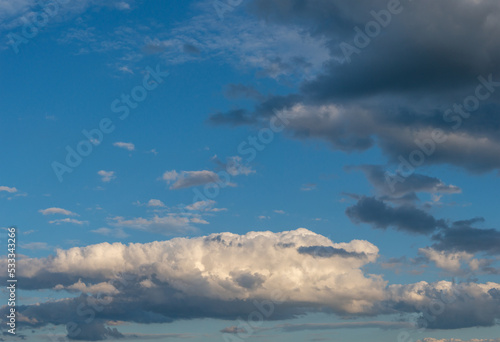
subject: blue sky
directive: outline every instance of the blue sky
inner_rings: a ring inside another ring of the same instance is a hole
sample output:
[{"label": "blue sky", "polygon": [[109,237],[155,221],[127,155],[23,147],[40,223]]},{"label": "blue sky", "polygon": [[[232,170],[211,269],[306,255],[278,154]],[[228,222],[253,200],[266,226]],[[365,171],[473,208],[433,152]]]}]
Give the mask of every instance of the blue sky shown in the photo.
[{"label": "blue sky", "polygon": [[[10,336],[2,323],[4,338],[38,341],[59,337],[76,341],[109,339],[193,341],[354,341],[369,338],[374,341],[460,342],[465,341],[497,342],[499,330],[500,219],[494,190],[499,186],[500,143],[498,139],[500,55],[492,39],[499,31],[500,6],[495,1],[425,1],[415,4],[404,1],[364,1],[354,4],[323,0],[172,1],[66,1],[43,3],[25,0],[17,2],[0,1],[1,61],[1,137],[0,210],[3,242],[7,248],[7,227],[17,226],[18,287],[18,337]],[[79,305],[102,295],[109,299],[101,310],[82,313]],[[273,312],[266,316],[255,302],[272,304]],[[258,326],[247,319],[252,314],[264,317]],[[75,322],[80,332],[72,336],[67,322]],[[133,277],[121,289],[117,284],[124,275]],[[33,34],[33,18],[45,19]],[[273,300],[274,289],[281,291],[283,301]],[[431,318],[424,311],[443,305]],[[6,310],[7,292],[3,290],[2,316]]]}]

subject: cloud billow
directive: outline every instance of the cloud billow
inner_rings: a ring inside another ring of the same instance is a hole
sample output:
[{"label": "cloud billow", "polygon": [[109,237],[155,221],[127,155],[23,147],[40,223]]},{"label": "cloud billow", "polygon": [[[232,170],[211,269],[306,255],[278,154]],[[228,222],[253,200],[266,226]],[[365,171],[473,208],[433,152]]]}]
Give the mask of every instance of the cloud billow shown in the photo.
[{"label": "cloud billow", "polygon": [[[320,139],[328,142],[333,149],[349,152],[364,151],[376,146],[381,149],[391,163],[400,163],[402,158],[408,159],[414,150],[424,153],[425,164],[452,164],[477,173],[500,169],[500,117],[498,113],[500,109],[500,48],[491,38],[500,34],[500,17],[500,4],[495,1],[477,1],[460,0],[401,2],[402,12],[393,18],[380,35],[371,38],[368,46],[350,57],[352,61],[347,63],[339,45],[344,43],[354,44],[355,28],[364,29],[366,24],[374,20],[372,12],[387,9],[387,1],[360,1],[352,2],[315,0],[306,2],[295,0],[266,1],[257,0],[249,3],[248,8],[257,17],[282,27],[301,27],[306,34],[323,41],[330,53],[330,59],[316,75],[304,81],[296,93],[271,96],[259,100],[252,114],[239,108],[226,113],[218,112],[211,117],[211,123],[238,125],[242,124],[257,125],[271,116],[273,111],[279,111],[290,120],[285,129],[290,136],[300,139]],[[442,140],[429,146],[436,129],[443,136]]]},{"label": "cloud billow", "polygon": [[69,338],[94,340],[122,336],[118,330],[106,327],[108,321],[147,323],[166,323],[181,319],[205,318],[235,319],[255,311],[255,302],[275,302],[273,314],[267,319],[274,320],[293,318],[309,312],[327,312],[349,317],[358,316],[419,312],[420,305],[430,305],[439,291],[461,292],[467,300],[455,302],[443,316],[431,324],[431,328],[457,328],[477,325],[482,326],[492,325],[495,319],[500,318],[500,284],[453,284],[448,282],[389,285],[380,276],[365,274],[362,267],[377,260],[378,248],[367,241],[359,240],[338,244],[305,228],[277,233],[268,232],[250,232],[244,235],[222,233],[188,239],[183,238],[140,244],[105,243],[56,251],[55,256],[19,260],[19,289],[50,289],[75,293],[81,292],[79,296],[18,307],[18,316],[22,326],[35,327],[73,323],[68,329]]}]

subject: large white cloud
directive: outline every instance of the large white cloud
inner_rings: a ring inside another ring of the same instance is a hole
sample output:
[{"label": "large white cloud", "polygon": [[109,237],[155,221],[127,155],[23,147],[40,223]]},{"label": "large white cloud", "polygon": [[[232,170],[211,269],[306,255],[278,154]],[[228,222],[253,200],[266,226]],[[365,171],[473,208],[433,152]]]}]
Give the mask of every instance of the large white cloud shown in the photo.
[{"label": "large white cloud", "polygon": [[[243,300],[255,298],[271,299],[272,292],[280,291],[282,299],[286,301],[322,304],[329,306],[340,312],[359,313],[370,311],[373,303],[383,299],[386,284],[379,276],[365,276],[360,268],[368,263],[377,260],[378,248],[367,241],[355,240],[348,243],[334,243],[322,236],[305,229],[278,233],[266,232],[251,232],[244,235],[224,233],[190,239],[180,238],[143,244],[137,244],[105,243],[66,250],[58,250],[54,258],[21,260],[19,270],[21,275],[35,280],[40,272],[59,273],[77,277],[109,280],[118,272],[131,272],[147,278],[154,276],[157,281],[168,285],[188,296],[196,296],[202,293],[205,297],[221,300]],[[323,253],[314,253],[328,247],[334,252],[325,257]]]},{"label": "large white cloud", "polygon": [[[284,319],[315,311],[330,312],[344,316],[390,314],[409,314],[420,317],[419,324],[431,328],[456,328],[474,326],[491,326],[500,316],[500,285],[492,282],[483,284],[469,283],[456,284],[444,281],[433,283],[422,282],[404,285],[389,285],[379,275],[369,275],[364,272],[364,266],[377,261],[379,249],[368,241],[358,240],[336,243],[323,236],[302,228],[296,230],[280,232],[250,232],[244,235],[224,233],[192,238],[176,238],[169,240],[125,245],[121,243],[105,243],[56,251],[56,255],[45,258],[19,259],[18,264],[19,287],[33,289],[52,289],[82,292],[82,296],[18,308],[19,312],[30,321],[38,323],[31,325],[66,324],[70,319],[79,322],[87,317],[78,314],[78,308],[87,305],[89,296],[104,296],[105,304],[99,313],[100,325],[107,320],[116,320],[140,322],[167,322],[177,319],[203,317],[235,319],[256,310],[255,301],[275,302],[273,313],[268,319]],[[428,310],[435,315],[430,320]],[[431,311],[439,307],[439,312]]]}]

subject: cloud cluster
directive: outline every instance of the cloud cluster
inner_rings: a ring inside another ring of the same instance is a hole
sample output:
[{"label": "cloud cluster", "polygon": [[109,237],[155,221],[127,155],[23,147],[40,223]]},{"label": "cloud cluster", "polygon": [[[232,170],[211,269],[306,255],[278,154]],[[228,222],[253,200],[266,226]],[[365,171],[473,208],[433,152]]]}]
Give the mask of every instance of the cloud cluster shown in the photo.
[{"label": "cloud cluster", "polygon": [[[222,233],[188,239],[183,238],[140,244],[105,243],[56,251],[55,255],[45,258],[19,259],[18,276],[20,288],[65,290],[71,292],[80,292],[81,296],[18,307],[19,314],[27,326],[42,326],[48,324],[65,324],[72,320],[85,332],[89,324],[99,326],[104,334],[120,334],[105,327],[105,322],[117,320],[144,323],[161,322],[200,317],[234,319],[254,311],[256,304],[275,301],[274,312],[268,319],[285,319],[309,312],[320,311],[348,315],[371,315],[395,313],[417,313],[422,311],[422,306],[430,305],[436,300],[443,300],[443,293],[452,295],[460,300],[448,300],[446,309],[430,324],[430,328],[456,328],[470,326],[490,326],[500,315],[500,285],[495,283],[477,284],[472,283],[456,284],[445,282],[388,286],[381,276],[364,274],[363,266],[375,262],[378,256],[378,248],[369,242],[360,240],[337,243],[306,229],[278,232],[250,232],[244,235]],[[99,307],[97,312],[83,308]]]},{"label": "cloud cluster", "polygon": [[218,182],[220,181],[219,176],[215,172],[207,170],[195,171],[182,171],[179,173],[174,170],[170,171],[166,171],[161,178],[168,183],[167,184],[173,183],[170,187],[170,189],[180,189],[192,187]]},{"label": "cloud cluster", "polygon": [[289,120],[285,131],[297,139],[321,139],[327,141],[334,149],[348,152],[366,150],[378,145],[390,162],[399,163],[403,157],[407,162],[412,152],[417,151],[427,163],[456,165],[473,172],[484,172],[500,168],[499,109],[500,51],[490,37],[500,34],[500,4],[495,1],[444,0],[437,3],[431,0],[400,4],[402,12],[382,29],[383,33],[369,39],[369,44],[347,60],[340,47],[342,43],[354,44],[357,32],[364,30],[367,23],[374,20],[372,11],[378,12],[388,7],[385,0],[352,2],[315,0],[306,2],[295,0],[274,1],[256,0],[248,3],[248,7],[257,18],[265,18],[266,22],[286,28],[301,28],[304,35],[322,41],[329,52],[329,59],[315,76],[304,80],[296,93],[271,96],[258,100],[253,113],[239,108],[225,113],[215,113],[210,120],[215,124],[243,124],[258,125],[268,119],[276,109]]}]

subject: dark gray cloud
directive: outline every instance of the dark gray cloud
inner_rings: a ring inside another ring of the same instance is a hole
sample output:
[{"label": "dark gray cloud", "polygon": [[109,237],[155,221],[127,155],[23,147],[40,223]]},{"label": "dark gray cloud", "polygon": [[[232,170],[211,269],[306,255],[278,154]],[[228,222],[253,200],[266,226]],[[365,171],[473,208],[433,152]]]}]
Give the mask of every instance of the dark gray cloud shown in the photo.
[{"label": "dark gray cloud", "polygon": [[447,227],[445,221],[440,219],[435,219],[433,216],[422,210],[411,206],[405,205],[397,207],[391,207],[384,202],[373,197],[367,197],[363,196],[356,204],[346,209],[347,216],[355,223],[367,223],[373,225],[374,228],[385,229],[389,227],[393,227],[398,230],[418,234],[429,234],[434,232],[438,229]]},{"label": "dark gray cloud", "polygon": [[493,229],[480,229],[460,224],[441,231],[432,238],[437,242],[433,247],[440,250],[455,251],[465,251],[470,253],[483,252],[492,255],[500,255],[500,231]]},{"label": "dark gray cloud", "polygon": [[95,321],[89,324],[80,324],[78,328],[80,329],[79,334],[73,336],[68,334],[68,338],[73,340],[92,341],[97,341],[111,339],[118,339],[126,337],[122,334],[115,328],[106,327],[102,322],[97,322]]},{"label": "dark gray cloud", "polygon": [[301,254],[307,254],[311,255],[315,257],[327,258],[335,256],[346,257],[350,257],[359,258],[366,257],[366,253],[359,253],[346,251],[345,249],[339,248],[335,248],[331,246],[302,246],[296,250]]},{"label": "dark gray cloud", "polygon": [[362,165],[358,166],[353,166],[345,168],[348,170],[360,170],[364,172],[367,178],[380,195],[394,196],[401,197],[409,195],[408,199],[414,198],[414,193],[418,192],[450,194],[460,193],[461,189],[459,187],[452,185],[448,185],[438,178],[416,173],[413,173],[409,175],[403,175],[399,173],[394,174],[382,166],[378,165]]},{"label": "dark gray cloud", "polygon": [[254,289],[261,286],[264,282],[265,281],[265,277],[257,273],[243,272],[235,273],[234,271],[231,275],[236,283],[240,286],[247,289]]},{"label": "dark gray cloud", "polygon": [[[416,149],[425,154],[423,164],[453,164],[474,172],[484,172],[500,168],[500,87],[500,48],[492,37],[500,35],[500,10],[500,3],[493,0],[486,1],[446,0],[437,2],[429,0],[415,2],[401,1],[401,13],[392,15],[389,23],[358,53],[352,55],[350,63],[343,61],[345,57],[340,47],[342,43],[354,44],[355,26],[365,31],[365,24],[375,20],[371,11],[379,12],[387,9],[387,1],[293,0],[280,0],[276,1],[254,0],[246,6],[258,17],[282,25],[301,26],[308,34],[326,41],[331,57],[319,74],[303,83],[295,94],[268,97],[256,106],[253,113],[239,113],[235,111],[213,114],[211,122],[219,124],[258,124],[270,116],[274,109],[292,113],[286,132],[294,138],[303,139],[317,138],[329,142],[334,149],[345,151],[364,151],[376,145],[382,149],[391,163],[400,164],[400,156],[407,159]],[[445,136],[444,141],[431,143],[434,129],[440,129]],[[471,97],[487,97],[475,106]]]},{"label": "dark gray cloud", "polygon": [[[490,289],[478,297],[472,294],[481,288],[478,284],[470,283],[450,284],[452,291],[445,291],[438,289],[430,284],[425,283],[417,287],[410,285],[404,290],[405,294],[399,298],[395,298],[387,304],[392,307],[397,307],[399,310],[409,312],[419,312],[420,316],[415,323],[419,328],[436,329],[452,329],[472,327],[490,327],[495,325],[498,318],[500,318],[500,296],[498,296],[498,289],[494,288]],[[426,298],[424,302],[416,302],[405,296],[409,293],[413,293]]]}]

